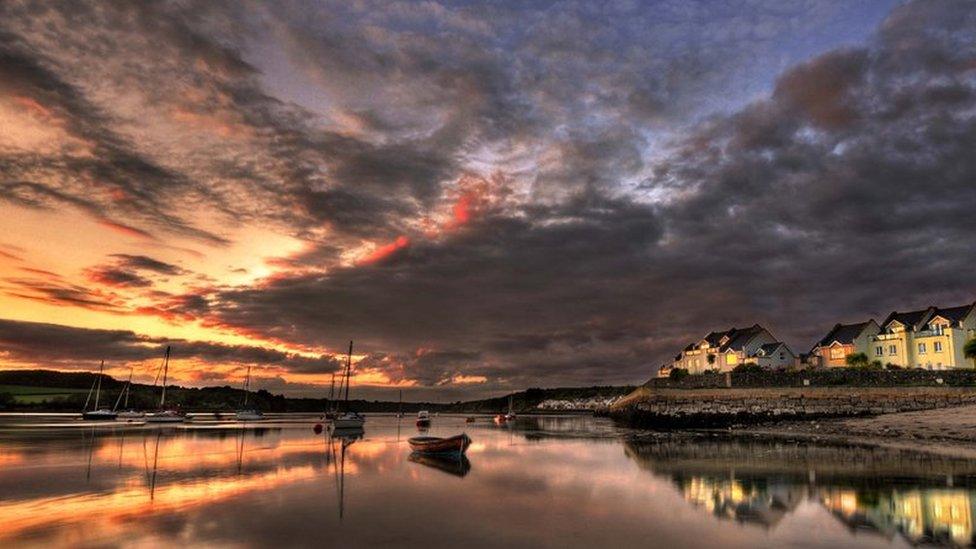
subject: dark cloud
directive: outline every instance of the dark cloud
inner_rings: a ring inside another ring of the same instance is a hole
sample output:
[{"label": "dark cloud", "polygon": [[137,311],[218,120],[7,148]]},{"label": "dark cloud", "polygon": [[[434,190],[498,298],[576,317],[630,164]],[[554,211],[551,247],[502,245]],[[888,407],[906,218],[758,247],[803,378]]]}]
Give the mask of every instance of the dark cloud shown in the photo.
[{"label": "dark cloud", "polygon": [[[519,3],[280,3],[272,7],[216,3],[2,5],[0,16],[0,93],[35,105],[70,136],[53,152],[0,150],[0,190],[5,201],[32,208],[76,207],[107,225],[162,242],[173,233],[223,244],[222,228],[253,226],[301,238],[303,250],[267,261],[276,274],[251,285],[189,289],[181,294],[154,293],[142,313],[296,343],[338,349],[351,337],[367,357],[360,367],[455,394],[527,386],[638,382],[691,339],[713,329],[762,322],[801,352],[832,324],[917,306],[973,301],[976,285],[967,274],[976,255],[976,158],[971,152],[976,142],[976,9],[971,2],[932,0],[899,4],[866,41],[867,30],[892,3],[797,2]],[[108,285],[146,288],[159,277],[192,274],[147,256],[117,254],[90,272]],[[40,299],[89,307],[116,307],[114,297],[64,283],[32,280],[3,289]],[[294,372],[327,368],[291,357]],[[207,349],[216,361],[244,351]]]},{"label": "dark cloud", "polygon": [[118,362],[138,361],[160,358],[166,345],[172,346],[174,358],[193,359],[205,364],[252,364],[258,366],[277,366],[294,373],[326,373],[336,371],[340,366],[339,361],[327,356],[313,357],[291,354],[256,346],[234,345],[176,339],[165,339],[142,336],[127,330],[109,330],[78,328],[60,325],[9,320],[0,320],[0,343],[7,359],[53,365],[63,368],[87,369],[99,361]]}]

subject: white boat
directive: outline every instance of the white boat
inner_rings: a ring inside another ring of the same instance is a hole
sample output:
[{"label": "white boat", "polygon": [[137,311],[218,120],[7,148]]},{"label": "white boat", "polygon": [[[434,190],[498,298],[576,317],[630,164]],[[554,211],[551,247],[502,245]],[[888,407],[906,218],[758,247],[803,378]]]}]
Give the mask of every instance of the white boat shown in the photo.
[{"label": "white boat", "polygon": [[365,422],[365,417],[355,412],[347,412],[342,414],[341,414],[332,420],[333,429],[361,429]]},{"label": "white boat", "polygon": [[99,408],[100,393],[104,364],[101,360],[99,372],[93,387],[95,394],[95,400],[93,410],[88,410],[88,403],[91,398],[92,391],[90,391],[83,410],[82,417],[85,420],[114,420],[116,417],[116,412],[107,408]]},{"label": "white boat", "polygon": [[[353,341],[350,341],[347,357],[347,363],[344,375],[345,388],[344,401],[344,405],[345,411],[339,414],[337,410],[332,413],[336,414],[331,419],[333,430],[343,430],[362,429],[366,419],[363,415],[349,409],[349,389],[351,373],[351,355],[353,348]],[[342,384],[343,380],[340,380],[340,392],[342,392]]]},{"label": "white boat", "polygon": [[123,407],[123,411],[117,412],[116,417],[117,420],[131,422],[129,421],[140,420],[144,418],[146,414],[144,412],[128,408],[128,401],[131,390],[132,377],[134,368],[130,368],[130,375],[125,386],[119,396],[112,411],[118,410],[121,403]]},{"label": "white boat", "polygon": [[431,420],[429,411],[423,410],[418,412],[416,422],[417,427],[426,427],[430,426]]},{"label": "white boat", "polygon": [[182,412],[175,410],[169,410],[165,409],[166,386],[168,378],[168,364],[171,350],[168,345],[165,352],[163,367],[163,379],[161,396],[159,410],[155,412],[147,414],[144,419],[148,423],[181,423],[186,420],[186,416]]},{"label": "white boat", "polygon": [[247,372],[243,386],[243,397],[242,408],[236,412],[235,417],[237,421],[259,421],[264,419],[263,413],[259,410],[255,408],[246,408],[248,398],[250,383],[250,366],[248,366]]},{"label": "white boat", "polygon": [[142,411],[132,410],[124,410],[117,413],[116,419],[120,421],[131,421],[144,419],[146,417],[146,413]]},{"label": "white boat", "polygon": [[504,415],[505,421],[513,421],[516,419],[516,415],[513,411],[512,403],[513,399],[512,395],[510,395],[509,400],[508,413]]}]

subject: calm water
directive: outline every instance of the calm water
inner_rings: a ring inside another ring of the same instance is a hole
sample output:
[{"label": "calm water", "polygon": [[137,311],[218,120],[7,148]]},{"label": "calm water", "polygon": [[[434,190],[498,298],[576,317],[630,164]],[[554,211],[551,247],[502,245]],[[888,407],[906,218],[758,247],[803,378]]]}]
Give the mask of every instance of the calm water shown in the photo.
[{"label": "calm water", "polygon": [[370,417],[364,437],[339,439],[312,433],[313,418],[290,417],[271,420],[256,428],[211,422],[177,427],[91,427],[67,418],[0,416],[0,546],[150,546],[173,545],[242,546],[545,547],[902,547],[921,542],[943,545],[970,544],[976,507],[976,462],[879,450],[709,439],[628,443],[609,422],[588,418],[520,418],[514,427],[497,427],[483,420],[468,426],[458,417],[435,417],[432,435],[449,435],[465,430],[474,440],[465,462],[412,459],[405,440],[416,432],[411,419]]}]

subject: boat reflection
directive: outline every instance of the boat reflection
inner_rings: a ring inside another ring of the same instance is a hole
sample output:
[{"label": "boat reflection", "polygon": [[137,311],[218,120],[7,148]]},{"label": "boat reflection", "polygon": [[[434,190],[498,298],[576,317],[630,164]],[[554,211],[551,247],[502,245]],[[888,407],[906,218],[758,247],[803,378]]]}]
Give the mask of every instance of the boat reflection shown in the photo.
[{"label": "boat reflection", "polygon": [[416,453],[411,453],[408,458],[411,462],[416,463],[439,470],[452,475],[462,478],[468,474],[471,468],[470,462],[466,456],[462,455],[458,457],[445,456],[427,455]]},{"label": "boat reflection", "polygon": [[335,478],[335,483],[337,492],[339,521],[343,520],[345,508],[344,503],[345,497],[345,470],[347,449],[357,441],[363,438],[365,431],[361,428],[333,428],[328,439],[329,455],[329,461],[332,465]]},{"label": "boat reflection", "polygon": [[[899,537],[913,545],[976,546],[976,464],[968,460],[918,454],[906,456],[904,452],[874,448],[829,448],[793,443],[757,442],[697,442],[628,443],[625,448],[627,455],[653,474],[669,478],[685,500],[716,518],[772,529],[806,501],[823,507],[853,533],[871,533],[892,540]],[[850,467],[857,462],[862,467]]]}]

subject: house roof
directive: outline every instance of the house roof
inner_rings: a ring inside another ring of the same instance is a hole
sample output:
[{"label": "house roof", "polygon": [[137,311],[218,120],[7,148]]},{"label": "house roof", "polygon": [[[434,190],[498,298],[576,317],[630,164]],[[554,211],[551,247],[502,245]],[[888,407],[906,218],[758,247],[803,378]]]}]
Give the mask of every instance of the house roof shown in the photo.
[{"label": "house roof", "polygon": [[729,350],[738,351],[742,350],[753,338],[766,330],[758,324],[756,324],[750,327],[741,329],[733,328],[726,333],[729,338],[724,345],[721,346],[719,350],[724,353]]},{"label": "house roof", "polygon": [[854,341],[873,320],[870,320],[865,322],[852,324],[836,324],[825,337],[818,342],[817,347],[826,347],[835,342],[842,344],[853,344]]},{"label": "house roof", "polygon": [[887,327],[892,321],[897,321],[909,328],[916,329],[929,318],[931,313],[936,311],[935,307],[930,307],[923,310],[900,313],[898,312],[892,312],[881,325]]},{"label": "house roof", "polygon": [[936,308],[933,316],[939,316],[955,324],[960,323],[967,318],[970,312],[976,307],[976,303],[948,308]]}]

